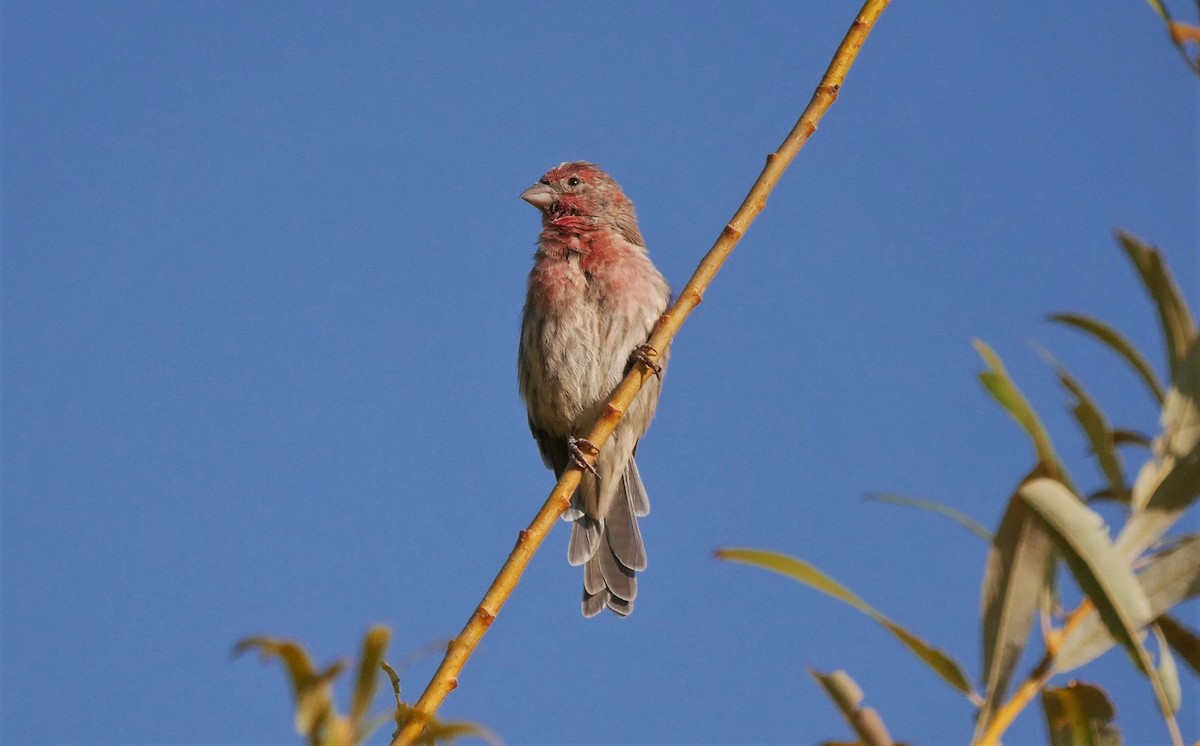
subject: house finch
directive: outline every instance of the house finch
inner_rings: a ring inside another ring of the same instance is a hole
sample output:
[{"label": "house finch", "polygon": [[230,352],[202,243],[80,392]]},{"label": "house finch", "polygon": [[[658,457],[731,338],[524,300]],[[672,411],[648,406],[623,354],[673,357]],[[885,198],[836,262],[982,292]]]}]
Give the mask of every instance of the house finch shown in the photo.
[{"label": "house finch", "polygon": [[[591,618],[606,606],[623,617],[631,613],[636,595],[635,573],[645,569],[647,560],[636,518],[649,514],[649,502],[634,459],[637,443],[654,417],[667,350],[652,364],[645,341],[670,301],[670,288],[649,259],[632,204],[613,179],[592,163],[568,162],[553,168],[520,196],[542,211],[542,230],[529,279],[519,342],[518,381],[531,429],[545,463],[559,477],[573,460],[586,469],[563,519],[574,522],[567,552],[570,565],[584,565],[583,615]],[[645,384],[606,444],[593,444],[581,439],[594,424],[635,358],[644,360],[659,374]],[[602,445],[594,469],[583,462],[581,446],[591,452]]]}]

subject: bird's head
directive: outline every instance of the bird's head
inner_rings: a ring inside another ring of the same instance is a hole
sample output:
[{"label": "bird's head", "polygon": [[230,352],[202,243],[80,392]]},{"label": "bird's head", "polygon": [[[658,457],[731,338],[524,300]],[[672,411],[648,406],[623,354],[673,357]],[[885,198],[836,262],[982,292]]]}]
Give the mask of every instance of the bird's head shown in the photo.
[{"label": "bird's head", "polygon": [[581,161],[572,161],[561,164],[550,170],[537,182],[522,193],[520,197],[548,215],[574,215],[594,217],[606,217],[614,212],[631,210],[630,202],[613,179],[594,164]]}]

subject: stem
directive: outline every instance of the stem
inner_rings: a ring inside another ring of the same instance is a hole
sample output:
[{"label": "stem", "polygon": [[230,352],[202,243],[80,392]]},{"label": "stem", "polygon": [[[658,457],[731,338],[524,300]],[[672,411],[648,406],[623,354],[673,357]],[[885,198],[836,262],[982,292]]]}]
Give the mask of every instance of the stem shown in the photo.
[{"label": "stem", "polygon": [[[982,736],[973,746],[999,746],[1001,737],[1020,713],[1046,685],[1055,672],[1054,659],[1061,644],[1088,613],[1094,610],[1092,601],[1085,599],[1068,617],[1059,634],[1047,638],[1046,651],[1042,659],[1014,694],[1011,699],[998,709]],[[1157,676],[1153,673],[1153,665],[1144,646],[1138,645],[1138,657],[1149,678],[1171,739],[1173,746],[1183,746],[1182,737],[1176,720],[1168,705],[1166,695]]]},{"label": "stem", "polygon": [[1061,644],[1089,612],[1094,609],[1090,600],[1085,599],[1068,617],[1058,634],[1046,636],[1046,652],[1029,677],[1014,693],[1011,699],[998,709],[981,738],[972,746],[999,746],[1000,738],[1020,713],[1046,685],[1054,672],[1054,659]]},{"label": "stem", "polygon": [[[665,350],[685,320],[701,301],[703,294],[750,224],[763,211],[767,198],[804,143],[815,131],[819,121],[836,98],[841,85],[872,27],[890,0],[867,0],[843,40],[804,112],[777,151],[768,155],[766,165],[743,202],[669,310],[660,320],[647,343],[655,350]],[[410,713],[410,717],[393,741],[394,746],[407,746],[413,743],[457,682],[457,676],[513,590],[532,557],[559,516],[567,507],[580,479],[580,468],[574,465],[566,471],[528,528],[520,533],[517,544],[458,637],[449,644],[444,659]],[[637,363],[614,392],[606,408],[586,440],[604,445],[644,383],[654,374],[645,363]]]}]

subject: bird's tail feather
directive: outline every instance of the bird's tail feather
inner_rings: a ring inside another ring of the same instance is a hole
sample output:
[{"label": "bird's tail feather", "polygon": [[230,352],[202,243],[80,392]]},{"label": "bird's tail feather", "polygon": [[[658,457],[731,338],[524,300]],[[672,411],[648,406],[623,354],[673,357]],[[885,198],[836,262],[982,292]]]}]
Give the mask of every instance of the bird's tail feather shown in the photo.
[{"label": "bird's tail feather", "polygon": [[583,614],[587,617],[596,615],[606,606],[622,617],[631,614],[637,593],[636,572],[646,569],[647,559],[636,516],[648,514],[649,501],[632,457],[622,478],[622,485],[606,516],[598,521],[583,515],[574,522],[567,556],[571,564],[584,564]]}]

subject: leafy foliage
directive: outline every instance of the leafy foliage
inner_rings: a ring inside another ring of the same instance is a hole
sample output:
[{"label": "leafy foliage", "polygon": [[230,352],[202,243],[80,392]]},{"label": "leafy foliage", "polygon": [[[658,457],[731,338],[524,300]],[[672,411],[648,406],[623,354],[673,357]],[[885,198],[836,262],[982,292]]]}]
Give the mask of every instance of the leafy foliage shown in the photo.
[{"label": "leafy foliage", "polygon": [[[238,642],[234,649],[235,656],[256,649],[264,660],[279,659],[283,664],[293,689],[296,704],[295,727],[300,735],[306,737],[310,746],[358,746],[389,719],[395,719],[398,732],[408,720],[409,706],[400,699],[399,675],[382,659],[392,632],[386,626],[375,626],[364,635],[361,655],[357,668],[349,715],[339,714],[333,699],[332,684],[347,666],[343,660],[317,671],[304,647],[294,641],[263,637],[248,637]],[[499,741],[486,729],[473,723],[440,721],[432,718],[417,743],[428,745],[451,742],[461,737],[474,737],[496,745]],[[381,669],[391,680],[397,705],[392,717],[368,714],[375,695]]]},{"label": "leafy foliage", "polygon": [[723,549],[716,552],[716,558],[754,565],[782,574],[847,603],[874,620],[892,634],[919,659],[950,685],[974,701],[978,699],[960,665],[945,653],[935,648],[876,610],[839,583],[802,560],[778,553],[747,549]]},{"label": "leafy foliage", "polygon": [[1064,687],[1045,689],[1042,694],[1042,703],[1052,746],[1118,746],[1121,742],[1119,731],[1112,725],[1117,713],[1106,693],[1101,689],[1091,685],[1073,682]]},{"label": "leafy foliage", "polygon": [[[961,668],[949,656],[908,632],[808,563],[782,554],[748,549],[719,550],[716,556],[779,572],[852,605],[891,631],[908,649],[979,706],[972,745],[994,746],[1015,718],[1040,694],[1051,746],[1120,745],[1115,709],[1100,686],[1072,681],[1060,688],[1049,685],[1054,675],[1073,670],[1119,644],[1152,687],[1172,743],[1183,744],[1174,715],[1181,707],[1177,654],[1193,672],[1200,672],[1200,637],[1168,613],[1179,604],[1200,594],[1200,533],[1169,540],[1166,535],[1200,496],[1200,346],[1193,316],[1158,250],[1124,231],[1116,235],[1158,311],[1170,384],[1165,390],[1146,359],[1117,329],[1080,314],[1056,314],[1050,319],[1095,337],[1135,371],[1160,407],[1161,432],[1151,441],[1127,428],[1115,427],[1073,373],[1046,355],[1071,400],[1070,410],[1087,440],[1103,485],[1091,495],[1127,505],[1128,518],[1115,537],[1071,480],[1040,417],[1008,373],[1000,357],[982,341],[974,343],[987,368],[978,377],[989,395],[1027,432],[1033,447],[1035,466],[1018,483],[994,535],[952,508],[929,501],[888,496],[883,500],[945,514],[992,543],[982,585],[983,696],[960,684]],[[862,693],[844,672],[814,675],[854,729],[860,743],[891,743],[875,711],[861,708]],[[1030,639],[1040,609],[1045,650],[1037,667],[1009,694],[1016,667]],[[1061,560],[1085,598],[1060,624],[1055,580]],[[1149,446],[1149,455],[1130,485],[1119,446]],[[1155,640],[1156,658],[1146,644]]]}]

